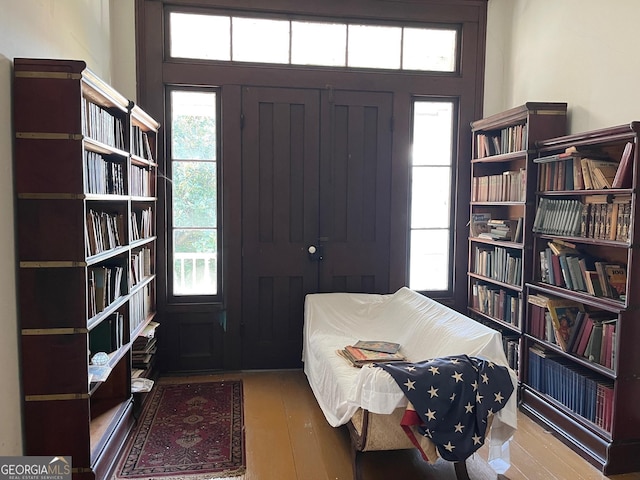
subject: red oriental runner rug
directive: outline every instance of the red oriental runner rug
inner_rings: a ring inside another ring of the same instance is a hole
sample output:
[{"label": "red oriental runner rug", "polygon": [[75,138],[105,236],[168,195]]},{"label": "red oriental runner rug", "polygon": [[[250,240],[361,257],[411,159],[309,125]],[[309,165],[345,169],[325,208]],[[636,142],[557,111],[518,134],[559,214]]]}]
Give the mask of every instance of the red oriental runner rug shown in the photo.
[{"label": "red oriental runner rug", "polygon": [[172,384],[156,384],[115,473],[114,479],[145,479],[160,478],[166,480],[198,480],[243,475],[246,467],[244,436],[242,388],[242,381]]}]

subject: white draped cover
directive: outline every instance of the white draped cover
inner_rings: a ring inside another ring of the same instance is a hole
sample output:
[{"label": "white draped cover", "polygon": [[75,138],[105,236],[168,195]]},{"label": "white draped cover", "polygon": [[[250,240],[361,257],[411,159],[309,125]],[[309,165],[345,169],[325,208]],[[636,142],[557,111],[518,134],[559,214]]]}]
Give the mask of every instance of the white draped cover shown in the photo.
[{"label": "white draped cover", "polygon": [[[329,424],[335,427],[347,423],[359,407],[373,413],[388,414],[407,404],[406,397],[389,374],[382,369],[370,366],[355,368],[335,352],[360,340],[379,340],[395,342],[401,344],[401,351],[409,361],[416,362],[442,356],[465,354],[490,360],[497,364],[507,366],[507,361],[503,350],[501,334],[425,296],[404,287],[391,295],[332,293],[307,295],[305,305],[303,356],[304,370],[314,394]],[[506,405],[494,418],[490,438],[490,462],[498,472],[504,471],[508,465],[508,442],[517,424],[517,379],[514,372],[510,371],[515,390]]]}]

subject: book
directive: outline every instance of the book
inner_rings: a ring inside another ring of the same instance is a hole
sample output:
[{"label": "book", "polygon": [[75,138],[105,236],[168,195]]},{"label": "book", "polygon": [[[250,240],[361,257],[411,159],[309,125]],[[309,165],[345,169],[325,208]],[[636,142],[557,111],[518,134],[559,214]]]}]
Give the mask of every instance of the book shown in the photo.
[{"label": "book", "polygon": [[619,165],[612,183],[612,188],[631,188],[631,177],[633,164],[634,144],[631,142],[627,142],[623,151]]},{"label": "book", "polygon": [[338,354],[350,362],[353,366],[360,367],[369,363],[406,361],[406,357],[399,352],[393,353],[378,352],[370,350],[362,349],[357,348],[351,345],[347,345],[344,349],[336,351]]},{"label": "book", "polygon": [[471,215],[470,226],[470,237],[479,237],[483,233],[489,233],[489,228],[488,223],[491,218],[491,213],[475,213]]},{"label": "book", "polygon": [[401,344],[387,341],[360,340],[354,344],[353,347],[361,349],[392,354],[396,353],[400,349],[400,345]]},{"label": "book", "polygon": [[622,265],[606,263],[604,265],[604,269],[612,298],[616,298],[624,301],[626,298],[626,290],[627,276],[626,267]]},{"label": "book", "polygon": [[568,346],[572,333],[578,326],[576,319],[579,312],[585,311],[583,305],[575,301],[560,299],[551,299],[546,303],[550,314],[557,344],[564,351],[568,351]]}]

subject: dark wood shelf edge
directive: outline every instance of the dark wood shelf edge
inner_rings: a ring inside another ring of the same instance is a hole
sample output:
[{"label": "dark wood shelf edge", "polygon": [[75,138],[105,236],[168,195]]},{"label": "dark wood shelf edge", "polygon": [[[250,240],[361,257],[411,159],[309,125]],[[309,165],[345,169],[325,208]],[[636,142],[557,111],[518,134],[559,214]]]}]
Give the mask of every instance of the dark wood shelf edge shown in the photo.
[{"label": "dark wood shelf edge", "polygon": [[576,355],[562,350],[559,346],[538,338],[527,333],[528,334],[524,334],[528,341],[540,345],[544,348],[560,355],[592,371],[597,374],[604,376],[614,381],[617,377],[616,373],[612,370],[600,364],[590,361],[585,358]]},{"label": "dark wood shelf edge", "polygon": [[488,315],[468,305],[468,311],[474,314],[479,316],[483,319],[493,323],[497,326],[503,327],[509,330],[514,334],[521,335],[522,333],[519,327],[496,318]]}]

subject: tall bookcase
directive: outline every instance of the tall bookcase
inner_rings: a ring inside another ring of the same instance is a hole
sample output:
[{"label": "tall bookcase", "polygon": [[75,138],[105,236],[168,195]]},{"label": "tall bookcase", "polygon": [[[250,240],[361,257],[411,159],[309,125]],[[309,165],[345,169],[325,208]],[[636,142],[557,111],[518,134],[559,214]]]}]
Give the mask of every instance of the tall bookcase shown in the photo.
[{"label": "tall bookcase", "polygon": [[536,260],[532,280],[526,287],[529,300],[523,351],[524,355],[522,409],[558,435],[576,451],[608,475],[640,470],[640,416],[637,410],[637,401],[640,396],[640,301],[640,263],[637,240],[640,234],[640,223],[636,222],[639,179],[638,160],[639,122],[625,125],[539,141],[537,208],[533,231],[533,255]]},{"label": "tall bookcase", "polygon": [[[15,59],[13,88],[15,144],[15,187],[17,196],[18,288],[20,324],[25,455],[71,455],[74,479],[107,478],[133,422],[131,384],[131,344],[141,330],[155,317],[155,285],[156,139],[159,124],[90,71],[82,61],[30,59]],[[92,357],[100,351],[108,354],[107,365],[92,365]]]},{"label": "tall bookcase", "polygon": [[471,317],[502,332],[507,356],[511,366],[521,375],[519,360],[521,353],[521,338],[524,315],[523,284],[530,276],[532,269],[531,242],[530,233],[533,222],[535,173],[534,162],[536,140],[566,134],[566,103],[546,103],[531,102],[471,123],[473,138],[473,156],[471,163],[472,194],[471,198],[468,267],[468,312]]}]

